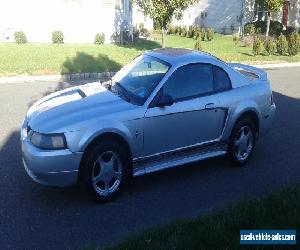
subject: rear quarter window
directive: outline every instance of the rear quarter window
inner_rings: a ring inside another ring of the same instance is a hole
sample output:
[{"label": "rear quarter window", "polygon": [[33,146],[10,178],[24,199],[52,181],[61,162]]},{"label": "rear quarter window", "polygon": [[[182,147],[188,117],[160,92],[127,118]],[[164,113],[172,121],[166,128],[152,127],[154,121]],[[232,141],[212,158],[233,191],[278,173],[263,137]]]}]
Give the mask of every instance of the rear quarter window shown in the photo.
[{"label": "rear quarter window", "polygon": [[221,91],[225,91],[231,89],[231,81],[228,75],[222,68],[215,66],[214,67],[214,85],[215,91],[219,92]]}]

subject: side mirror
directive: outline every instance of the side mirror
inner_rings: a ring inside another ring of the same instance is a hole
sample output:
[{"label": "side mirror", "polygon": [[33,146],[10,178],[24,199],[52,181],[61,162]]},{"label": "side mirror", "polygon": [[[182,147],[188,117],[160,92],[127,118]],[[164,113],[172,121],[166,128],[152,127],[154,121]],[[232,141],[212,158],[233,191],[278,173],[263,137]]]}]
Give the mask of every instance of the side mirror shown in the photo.
[{"label": "side mirror", "polygon": [[162,95],[164,96],[160,96],[162,97],[157,101],[155,106],[159,107],[172,106],[174,102],[172,97],[169,95]]}]

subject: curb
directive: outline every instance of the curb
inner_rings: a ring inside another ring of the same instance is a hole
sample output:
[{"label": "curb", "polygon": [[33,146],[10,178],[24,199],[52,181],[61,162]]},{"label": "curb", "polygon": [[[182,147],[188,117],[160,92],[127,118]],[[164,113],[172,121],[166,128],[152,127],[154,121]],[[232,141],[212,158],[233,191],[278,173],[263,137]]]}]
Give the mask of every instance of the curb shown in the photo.
[{"label": "curb", "polygon": [[296,62],[298,63],[283,63],[267,64],[262,64],[252,65],[250,66],[256,67],[262,69],[272,69],[283,68],[300,67],[300,62]]},{"label": "curb", "polygon": [[0,84],[13,83],[23,83],[39,81],[62,81],[83,80],[95,79],[100,80],[107,80],[111,78],[115,73],[116,72],[104,72],[100,73],[83,73],[67,74],[59,75],[61,74],[55,75],[34,76],[20,76],[4,77],[0,77]]},{"label": "curb", "polygon": [[[62,81],[83,80],[102,80],[104,81],[109,79],[116,73],[114,72],[105,72],[101,73],[81,73],[57,75],[33,76],[20,76],[4,77],[0,77],[0,84],[13,83],[22,83],[40,81]],[[269,64],[265,64],[249,65],[262,69],[275,69],[279,68],[296,67],[300,67],[300,62],[296,62],[298,63],[283,63]]]}]

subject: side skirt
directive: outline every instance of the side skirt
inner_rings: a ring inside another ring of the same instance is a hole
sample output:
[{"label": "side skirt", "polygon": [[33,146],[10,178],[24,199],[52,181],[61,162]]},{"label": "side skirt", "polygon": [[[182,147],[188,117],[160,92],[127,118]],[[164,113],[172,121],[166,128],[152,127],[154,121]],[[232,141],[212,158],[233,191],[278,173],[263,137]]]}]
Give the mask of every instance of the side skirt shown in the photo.
[{"label": "side skirt", "polygon": [[227,149],[228,145],[222,142],[212,143],[204,145],[186,148],[181,150],[173,151],[136,160],[133,163],[133,176],[140,176],[149,173],[154,172],[181,165],[193,162],[210,158],[224,155],[227,153]]}]

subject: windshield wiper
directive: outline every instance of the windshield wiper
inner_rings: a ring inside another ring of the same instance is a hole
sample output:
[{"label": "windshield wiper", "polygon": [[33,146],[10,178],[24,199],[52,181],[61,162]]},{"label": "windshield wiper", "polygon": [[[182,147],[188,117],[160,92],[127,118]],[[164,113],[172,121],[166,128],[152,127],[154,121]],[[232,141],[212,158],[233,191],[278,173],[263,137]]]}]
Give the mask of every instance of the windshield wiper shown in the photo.
[{"label": "windshield wiper", "polygon": [[115,87],[114,89],[125,98],[127,102],[131,102],[131,99],[129,95],[127,90],[118,82],[114,82],[114,85],[111,85],[111,89],[115,86],[117,86],[119,90],[120,90],[122,91],[118,91]]}]

